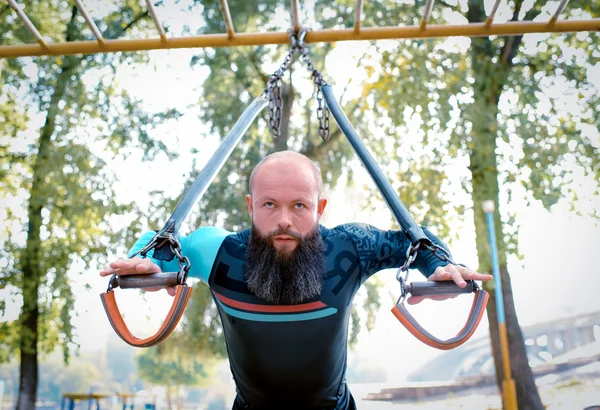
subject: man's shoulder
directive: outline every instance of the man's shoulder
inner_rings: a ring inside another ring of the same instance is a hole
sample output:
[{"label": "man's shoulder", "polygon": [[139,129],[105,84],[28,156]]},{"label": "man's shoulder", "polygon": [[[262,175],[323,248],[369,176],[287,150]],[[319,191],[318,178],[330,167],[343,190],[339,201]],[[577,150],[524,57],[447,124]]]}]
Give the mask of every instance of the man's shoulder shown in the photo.
[{"label": "man's shoulder", "polygon": [[338,236],[351,239],[361,239],[371,235],[376,232],[381,232],[381,230],[371,225],[363,223],[353,222],[349,223],[341,224],[335,227],[330,229],[324,228],[324,236]]},{"label": "man's shoulder", "polygon": [[189,235],[190,244],[195,248],[206,248],[208,245],[210,248],[219,247],[223,242],[231,240],[243,240],[243,236],[246,231],[239,232],[233,232],[226,229],[214,226],[203,226],[198,228]]}]

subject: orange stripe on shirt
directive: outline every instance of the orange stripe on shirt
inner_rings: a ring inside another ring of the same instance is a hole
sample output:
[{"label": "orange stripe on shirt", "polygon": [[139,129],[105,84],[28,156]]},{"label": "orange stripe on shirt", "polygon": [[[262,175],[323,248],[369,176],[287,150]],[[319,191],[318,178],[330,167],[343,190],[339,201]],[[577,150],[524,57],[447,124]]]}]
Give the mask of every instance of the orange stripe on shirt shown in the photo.
[{"label": "orange stripe on shirt", "polygon": [[279,313],[286,313],[305,312],[326,307],[328,306],[319,301],[304,304],[292,305],[260,305],[236,301],[219,294],[213,291],[214,293],[220,301],[232,307],[249,311],[256,312]]}]

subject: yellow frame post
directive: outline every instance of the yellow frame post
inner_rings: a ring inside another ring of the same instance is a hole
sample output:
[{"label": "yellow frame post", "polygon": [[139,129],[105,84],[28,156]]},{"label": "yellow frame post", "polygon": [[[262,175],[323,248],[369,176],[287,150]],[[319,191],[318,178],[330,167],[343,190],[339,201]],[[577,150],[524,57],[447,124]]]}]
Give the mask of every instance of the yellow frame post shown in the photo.
[{"label": "yellow frame post", "polygon": [[[472,23],[460,25],[427,25],[425,30],[421,30],[420,26],[392,27],[362,27],[359,33],[354,32],[354,28],[344,29],[327,29],[308,31],[304,40],[306,43],[395,39],[416,39],[463,36],[471,37],[504,36],[513,36],[531,33],[551,33],[593,31],[600,31],[600,18],[585,20],[559,20],[550,26],[548,22],[536,22],[532,21],[510,22],[487,25],[483,23]],[[209,34],[194,36],[169,38],[164,41],[160,38],[106,40],[103,48],[95,41],[82,41],[59,43],[27,44],[0,46],[0,57],[10,58],[26,56],[88,54],[97,53],[138,51],[162,49],[249,46],[273,44],[289,44],[288,32],[261,32],[257,33],[237,33],[232,39],[226,34]]]},{"label": "yellow frame post", "polygon": [[498,256],[494,224],[494,218],[495,204],[493,200],[487,200],[482,203],[483,210],[486,216],[491,253],[492,265],[492,272],[494,277],[496,306],[499,330],[503,367],[504,379],[502,383],[502,393],[506,410],[518,410],[518,404],[516,392],[516,385],[511,373],[510,359],[507,332],[505,321],[505,311],[504,307],[501,277]]}]

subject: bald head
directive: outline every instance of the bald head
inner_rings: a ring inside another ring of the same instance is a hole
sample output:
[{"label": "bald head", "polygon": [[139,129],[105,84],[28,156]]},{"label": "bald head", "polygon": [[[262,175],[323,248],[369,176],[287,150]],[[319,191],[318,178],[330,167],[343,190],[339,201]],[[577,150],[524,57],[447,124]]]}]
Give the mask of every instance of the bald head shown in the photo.
[{"label": "bald head", "polygon": [[252,171],[249,181],[249,191],[252,195],[254,185],[256,180],[262,177],[263,171],[268,172],[270,168],[289,169],[299,173],[307,173],[311,174],[319,197],[322,192],[322,188],[323,184],[320,170],[317,164],[304,155],[293,151],[280,151],[269,155],[259,162]]}]

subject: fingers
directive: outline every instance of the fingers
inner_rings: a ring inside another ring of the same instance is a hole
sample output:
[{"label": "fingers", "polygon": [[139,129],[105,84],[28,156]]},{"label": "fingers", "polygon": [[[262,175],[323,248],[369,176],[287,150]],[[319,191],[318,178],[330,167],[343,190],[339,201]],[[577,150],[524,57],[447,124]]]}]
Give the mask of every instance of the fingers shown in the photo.
[{"label": "fingers", "polygon": [[458,286],[462,288],[466,286],[466,283],[461,273],[457,268],[457,266],[449,264],[443,267],[438,267],[432,276],[429,277],[429,280],[434,281],[444,281],[451,280],[455,282]]},{"label": "fingers", "polygon": [[460,287],[462,288],[466,286],[465,280],[487,281],[493,279],[492,275],[478,273],[467,267],[449,264],[443,267],[438,267],[432,276],[429,277],[429,280],[438,281],[452,280]]},{"label": "fingers", "polygon": [[[144,274],[159,273],[161,272],[161,268],[150,260],[146,258],[133,257],[129,259],[119,259],[112,262],[105,268],[99,272],[100,276],[106,277],[116,273],[119,275]],[[171,296],[175,296],[176,292],[175,287],[166,287],[167,293]],[[143,288],[142,290],[150,292],[155,292],[166,288]]]},{"label": "fingers", "polygon": [[148,273],[146,274],[162,272],[161,271],[160,267],[148,259],[144,259],[137,257],[129,259],[119,259],[110,263],[109,266],[99,272],[100,276],[108,276],[117,273],[118,275],[141,274]]}]

